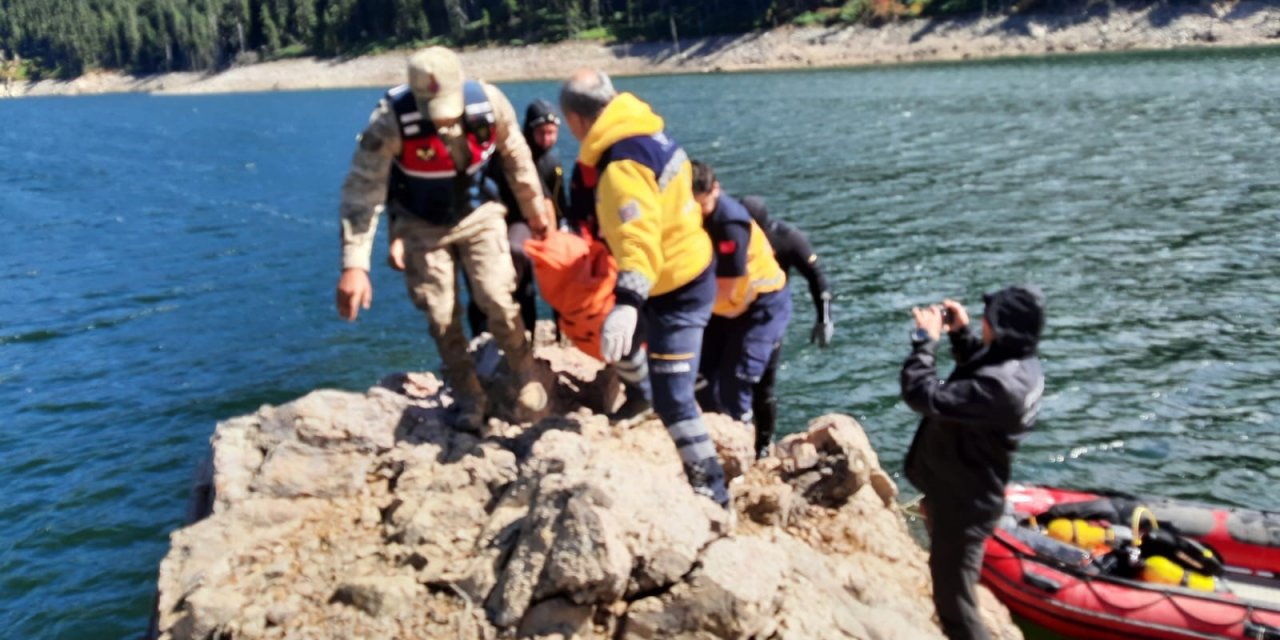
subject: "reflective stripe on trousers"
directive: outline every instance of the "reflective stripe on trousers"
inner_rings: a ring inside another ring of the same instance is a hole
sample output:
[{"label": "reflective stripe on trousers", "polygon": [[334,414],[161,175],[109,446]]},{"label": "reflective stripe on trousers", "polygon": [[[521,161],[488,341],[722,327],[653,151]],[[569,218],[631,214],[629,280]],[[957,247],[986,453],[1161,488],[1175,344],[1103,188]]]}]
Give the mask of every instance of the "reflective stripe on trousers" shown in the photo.
[{"label": "reflective stripe on trousers", "polygon": [[710,267],[690,283],[672,292],[651,298],[644,304],[645,329],[648,348],[648,367],[653,406],[677,447],[686,473],[695,490],[709,496],[722,506],[728,504],[724,472],[695,400],[693,388],[699,363],[703,333],[709,319],[717,285]]}]

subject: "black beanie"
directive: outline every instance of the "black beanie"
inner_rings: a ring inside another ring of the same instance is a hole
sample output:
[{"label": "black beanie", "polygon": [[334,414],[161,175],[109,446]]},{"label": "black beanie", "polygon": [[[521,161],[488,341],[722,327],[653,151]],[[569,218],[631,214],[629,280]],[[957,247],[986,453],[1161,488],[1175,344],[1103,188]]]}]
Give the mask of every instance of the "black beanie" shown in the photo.
[{"label": "black beanie", "polygon": [[538,99],[529,104],[526,111],[525,118],[525,131],[531,131],[538,126],[548,123],[560,124],[560,118],[551,103],[543,99]]},{"label": "black beanie", "polygon": [[1010,286],[984,295],[984,317],[995,332],[995,344],[1002,351],[1024,354],[1034,353],[1045,325],[1045,296],[1039,288],[1032,285]]}]

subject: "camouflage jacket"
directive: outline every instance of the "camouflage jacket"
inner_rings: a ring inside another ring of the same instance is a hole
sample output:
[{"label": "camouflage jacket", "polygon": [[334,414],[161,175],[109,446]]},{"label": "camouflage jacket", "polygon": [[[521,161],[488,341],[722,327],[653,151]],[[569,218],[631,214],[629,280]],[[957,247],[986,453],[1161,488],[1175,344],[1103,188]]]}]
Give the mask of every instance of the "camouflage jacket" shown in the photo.
[{"label": "camouflage jacket", "polygon": [[[393,161],[401,153],[402,141],[395,113],[385,97],[374,110],[365,129],[357,138],[358,143],[342,188],[340,208],[343,270],[354,268],[368,270],[379,216],[387,199],[387,190]],[[490,84],[481,83],[494,110],[496,118],[495,139],[497,149],[496,158],[507,177],[524,217],[531,218],[541,212],[543,192],[533,159],[512,105],[502,92]],[[453,148],[463,133],[459,126],[441,131],[445,144]],[[394,210],[400,207],[393,202],[392,216],[406,213]]]}]

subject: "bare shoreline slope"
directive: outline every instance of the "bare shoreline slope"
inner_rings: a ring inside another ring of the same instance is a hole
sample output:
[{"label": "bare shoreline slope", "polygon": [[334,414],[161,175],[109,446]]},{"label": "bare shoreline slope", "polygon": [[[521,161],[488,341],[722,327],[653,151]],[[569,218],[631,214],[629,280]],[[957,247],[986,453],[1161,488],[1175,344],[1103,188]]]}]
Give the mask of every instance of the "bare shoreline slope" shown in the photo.
[{"label": "bare shoreline slope", "polygon": [[[616,75],[627,75],[829,67],[1132,50],[1165,50],[1200,47],[1280,46],[1280,5],[1266,0],[1243,0],[1212,4],[1170,6],[1159,4],[1136,10],[1099,4],[1085,13],[1054,14],[1046,13],[963,19],[902,21],[881,26],[789,27],[741,35],[626,45],[606,45],[584,40],[545,45],[509,46],[466,50],[463,55],[469,75],[494,81],[562,79],[579,66],[595,66]],[[138,77],[112,72],[93,73],[70,81],[43,81],[0,86],[0,96],[78,95],[127,92],[188,94],[320,89],[394,85],[403,81],[405,51],[347,59],[298,58],[238,67],[216,73],[180,72]]]}]

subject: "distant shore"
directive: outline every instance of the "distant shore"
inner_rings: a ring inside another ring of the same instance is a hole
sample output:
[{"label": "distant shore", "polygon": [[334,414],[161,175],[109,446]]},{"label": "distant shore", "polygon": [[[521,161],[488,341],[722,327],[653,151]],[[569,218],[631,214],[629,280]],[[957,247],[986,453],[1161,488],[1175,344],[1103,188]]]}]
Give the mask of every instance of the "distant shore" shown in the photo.
[{"label": "distant shore", "polygon": [[[1027,14],[940,20],[908,20],[879,26],[789,27],[740,35],[612,46],[585,40],[544,45],[504,46],[464,50],[464,65],[469,75],[492,81],[561,79],[580,66],[593,66],[621,75],[815,68],[1133,50],[1165,50],[1212,47],[1280,46],[1280,6],[1264,0],[1245,0],[1231,5],[1158,5],[1137,10],[1099,4],[1088,12]],[[68,81],[48,80],[0,85],[0,97],[125,93],[192,94],[301,90],[394,85],[403,82],[405,51],[345,59],[296,58],[237,67],[214,73],[180,72],[141,76],[99,71]]]}]

